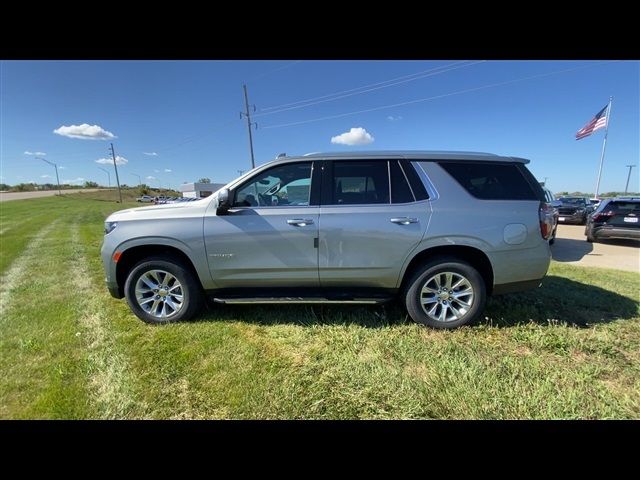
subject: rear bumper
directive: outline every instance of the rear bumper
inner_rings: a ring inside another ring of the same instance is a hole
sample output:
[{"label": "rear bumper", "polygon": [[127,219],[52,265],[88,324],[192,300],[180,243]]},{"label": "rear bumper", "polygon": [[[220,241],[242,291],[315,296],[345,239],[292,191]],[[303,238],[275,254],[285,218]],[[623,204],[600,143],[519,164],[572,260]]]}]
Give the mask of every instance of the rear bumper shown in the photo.
[{"label": "rear bumper", "polygon": [[621,228],[602,227],[598,228],[593,228],[593,237],[598,238],[612,238],[635,239],[640,239],[640,228]]}]

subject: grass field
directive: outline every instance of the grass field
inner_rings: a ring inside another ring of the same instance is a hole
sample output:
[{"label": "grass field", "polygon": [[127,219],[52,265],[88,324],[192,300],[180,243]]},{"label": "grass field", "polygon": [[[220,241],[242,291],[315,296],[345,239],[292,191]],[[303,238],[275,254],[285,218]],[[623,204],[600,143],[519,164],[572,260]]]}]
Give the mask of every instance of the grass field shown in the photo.
[{"label": "grass field", "polygon": [[0,418],[500,418],[640,418],[640,275],[619,271],[573,267],[554,262],[542,287],[536,291],[490,299],[483,323],[449,332],[429,330],[413,324],[398,305],[370,307],[340,306],[213,306],[192,322],[156,327],[142,323],[129,310],[124,301],[112,299],[105,288],[99,255],[104,218],[113,210],[138,204],[116,205],[84,194],[0,203]]}]

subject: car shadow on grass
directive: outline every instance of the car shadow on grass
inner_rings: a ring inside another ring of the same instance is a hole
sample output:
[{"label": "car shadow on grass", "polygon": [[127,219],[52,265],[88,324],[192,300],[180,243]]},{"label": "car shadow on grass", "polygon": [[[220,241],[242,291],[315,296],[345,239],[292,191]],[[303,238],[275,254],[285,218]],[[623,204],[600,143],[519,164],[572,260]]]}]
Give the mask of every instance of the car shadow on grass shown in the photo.
[{"label": "car shadow on grass", "polygon": [[598,324],[631,319],[639,315],[638,302],[619,294],[599,287],[552,275],[548,275],[543,279],[542,286],[531,291],[493,297],[488,300],[483,323],[501,327],[506,327],[530,323],[547,325],[552,324],[564,324],[577,327],[588,327]]},{"label": "car shadow on grass", "polygon": [[[638,316],[638,303],[617,293],[557,276],[545,276],[541,288],[526,292],[497,296],[489,299],[482,319],[479,324],[500,327],[509,327],[532,323],[543,325],[565,324],[576,327],[584,327],[621,320],[627,320]],[[381,305],[293,305],[289,304],[265,305],[229,305],[209,303],[207,307],[195,321],[206,322],[220,321],[243,322],[260,325],[300,325],[304,326],[323,325],[355,325],[367,328],[382,328],[412,323],[405,310],[398,300]]]}]

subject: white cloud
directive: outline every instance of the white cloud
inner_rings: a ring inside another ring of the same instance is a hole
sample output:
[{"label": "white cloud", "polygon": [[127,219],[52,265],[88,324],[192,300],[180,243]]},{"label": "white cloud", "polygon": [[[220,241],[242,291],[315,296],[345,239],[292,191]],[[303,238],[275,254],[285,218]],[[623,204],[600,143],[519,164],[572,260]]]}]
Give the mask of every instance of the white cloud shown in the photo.
[{"label": "white cloud", "polygon": [[331,143],[335,144],[354,145],[363,145],[372,143],[374,141],[374,137],[363,128],[361,127],[355,127],[351,128],[349,132],[346,132],[331,138]]},{"label": "white cloud", "polygon": [[80,183],[85,181],[85,179],[81,177],[78,177],[74,179],[64,179],[62,182],[62,183],[67,184]]},{"label": "white cloud", "polygon": [[54,130],[53,133],[71,138],[95,140],[104,140],[117,138],[115,135],[108,131],[97,125],[90,125],[85,123],[85,124],[78,125],[62,126]]},{"label": "white cloud", "polygon": [[42,175],[41,174],[40,178],[52,178],[50,175],[46,174]]},{"label": "white cloud", "polygon": [[63,170],[67,168],[63,166],[58,166],[58,169]]},{"label": "white cloud", "polygon": [[165,168],[164,171],[166,173],[171,173],[172,171],[171,169]]},{"label": "white cloud", "polygon": [[143,152],[144,155],[151,156],[157,156],[159,155],[155,152]]},{"label": "white cloud", "polygon": [[25,155],[38,156],[46,156],[46,153],[44,152],[37,152],[25,151],[24,153]]},{"label": "white cloud", "polygon": [[153,173],[160,173],[160,170],[156,169],[152,170],[155,172]]},{"label": "white cloud", "polygon": [[401,116],[394,116],[391,115],[387,116],[387,118],[388,120],[393,122],[396,121],[402,120],[404,118]]},{"label": "white cloud", "polygon": [[[112,165],[113,163],[113,159],[111,158],[102,158],[95,161],[95,162],[99,164]],[[117,154],[116,159],[116,165],[124,165],[128,163],[127,159]]]},{"label": "white cloud", "polygon": [[148,176],[144,178],[146,178],[146,179],[150,180],[154,180],[157,178],[152,176]]}]

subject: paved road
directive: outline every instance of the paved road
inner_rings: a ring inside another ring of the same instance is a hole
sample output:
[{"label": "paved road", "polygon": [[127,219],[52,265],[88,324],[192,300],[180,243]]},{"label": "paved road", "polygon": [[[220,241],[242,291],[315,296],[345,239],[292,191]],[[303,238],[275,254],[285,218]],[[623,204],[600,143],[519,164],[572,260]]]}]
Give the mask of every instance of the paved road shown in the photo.
[{"label": "paved road", "polygon": [[628,240],[609,240],[600,242],[588,243],[584,234],[584,226],[574,225],[562,225],[558,226],[555,245],[550,246],[554,260],[584,266],[612,268],[640,273],[640,241]]},{"label": "paved road", "polygon": [[[56,190],[50,190],[48,191],[18,192],[4,193],[0,193],[0,202],[15,200],[18,200],[44,197],[57,195],[58,191]],[[93,192],[98,191],[103,189],[84,189],[80,190],[62,190],[63,194],[67,193],[86,192]]]}]

